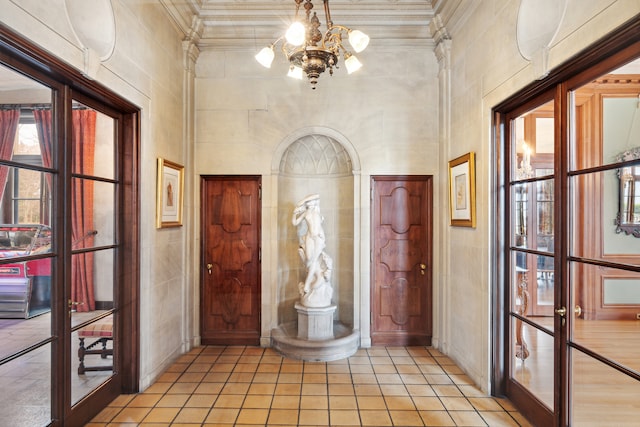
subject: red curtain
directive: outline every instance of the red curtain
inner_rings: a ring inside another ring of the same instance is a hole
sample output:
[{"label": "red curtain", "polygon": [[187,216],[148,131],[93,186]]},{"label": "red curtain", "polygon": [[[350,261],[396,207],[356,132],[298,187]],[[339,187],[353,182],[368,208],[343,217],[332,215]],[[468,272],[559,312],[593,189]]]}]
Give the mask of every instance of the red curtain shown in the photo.
[{"label": "red curtain", "polygon": [[[34,109],[33,112],[37,130],[43,166],[49,168],[53,167],[52,154],[52,136],[51,113],[51,109]],[[45,208],[42,209],[41,222],[44,224],[50,224],[50,209]],[[51,195],[51,175],[46,173],[45,177],[49,192]]]},{"label": "red curtain", "polygon": [[[20,116],[20,109],[11,109],[9,110],[0,110],[0,158],[3,159],[8,160],[12,158],[12,153]],[[0,169],[0,201],[2,198],[7,180],[9,169],[9,167],[2,166]]]},{"label": "red curtain", "polygon": [[[94,224],[93,218],[94,190],[93,181],[82,178],[72,178],[72,235],[73,249],[80,249],[93,246]],[[73,111],[72,118],[73,122],[72,145],[72,173],[90,176],[94,174],[96,114],[94,110],[82,109]],[[93,274],[94,256],[91,252],[72,255],[72,283],[71,300],[82,303],[77,306],[77,311],[95,311],[95,298]]]},{"label": "red curtain", "polygon": [[[81,178],[73,178],[71,195],[72,245],[73,250],[92,246],[94,225],[93,220],[93,206],[94,192],[93,181]],[[72,173],[91,176],[94,172],[96,112],[88,109],[75,109],[72,113]],[[71,300],[80,303],[75,309],[80,312],[95,310],[95,298],[93,272],[94,257],[92,253],[80,253],[72,256],[71,287]],[[33,111],[38,133],[44,167],[53,167],[52,117],[50,109],[37,109]],[[47,174],[47,184],[51,187],[51,177]]]}]

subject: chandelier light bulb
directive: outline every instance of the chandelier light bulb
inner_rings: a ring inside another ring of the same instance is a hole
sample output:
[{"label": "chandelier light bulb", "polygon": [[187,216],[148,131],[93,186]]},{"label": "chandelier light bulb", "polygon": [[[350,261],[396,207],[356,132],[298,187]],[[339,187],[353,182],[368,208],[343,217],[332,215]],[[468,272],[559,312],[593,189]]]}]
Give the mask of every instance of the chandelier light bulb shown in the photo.
[{"label": "chandelier light bulb", "polygon": [[268,47],[264,47],[255,57],[255,58],[260,64],[266,68],[270,68],[275,56],[273,46]]},{"label": "chandelier light bulb", "polygon": [[301,22],[297,21],[291,25],[287,31],[285,36],[288,43],[294,46],[299,46],[303,44],[305,40],[306,32],[305,26]]},{"label": "chandelier light bulb", "polygon": [[345,54],[345,64],[347,71],[348,75],[356,71],[362,67],[362,63],[353,55],[349,54]]},{"label": "chandelier light bulb", "polygon": [[287,76],[295,79],[302,80],[303,78],[303,69],[299,67],[295,66],[292,65],[289,70]]},{"label": "chandelier light bulb", "polygon": [[370,39],[368,35],[359,30],[350,30],[349,33],[349,42],[353,48],[356,53],[362,52],[368,45]]}]

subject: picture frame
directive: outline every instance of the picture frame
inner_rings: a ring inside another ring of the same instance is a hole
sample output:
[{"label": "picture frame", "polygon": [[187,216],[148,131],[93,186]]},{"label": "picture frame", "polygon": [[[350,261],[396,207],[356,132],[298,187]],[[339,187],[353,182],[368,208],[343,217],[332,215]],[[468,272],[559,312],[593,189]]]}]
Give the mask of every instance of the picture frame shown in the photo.
[{"label": "picture frame", "polygon": [[450,226],[475,227],[476,223],[476,211],[475,152],[470,152],[450,161],[449,162],[449,172]]},{"label": "picture frame", "polygon": [[160,228],[177,227],[182,226],[183,204],[184,178],[184,166],[159,157],[157,161],[157,178],[156,211],[156,227]]}]

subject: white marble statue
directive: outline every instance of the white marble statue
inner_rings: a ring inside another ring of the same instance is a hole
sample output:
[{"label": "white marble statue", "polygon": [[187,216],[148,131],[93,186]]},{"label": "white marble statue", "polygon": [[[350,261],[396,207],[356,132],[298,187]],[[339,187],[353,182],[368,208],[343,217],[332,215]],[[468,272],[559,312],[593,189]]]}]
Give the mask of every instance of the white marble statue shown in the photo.
[{"label": "white marble statue", "polygon": [[299,283],[299,290],[301,297],[301,304],[307,307],[326,307],[330,305],[333,290],[331,283],[332,259],[324,252],[325,246],[325,237],[322,225],[324,219],[320,213],[320,198],[318,194],[313,194],[299,201],[294,210],[292,221],[293,225],[298,227],[299,247],[298,252],[308,272],[305,281]]}]

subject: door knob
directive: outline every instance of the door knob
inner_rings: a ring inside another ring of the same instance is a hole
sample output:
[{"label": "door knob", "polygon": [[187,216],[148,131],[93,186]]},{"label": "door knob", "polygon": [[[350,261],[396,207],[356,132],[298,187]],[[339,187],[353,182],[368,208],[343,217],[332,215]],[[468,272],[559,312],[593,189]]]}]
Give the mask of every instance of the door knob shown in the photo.
[{"label": "door knob", "polygon": [[207,266],[209,276],[210,275],[212,274],[212,263],[208,263]]},{"label": "door knob", "polygon": [[566,307],[560,307],[562,308],[554,309],[555,313],[562,317],[566,317],[565,316],[567,312]]},{"label": "door knob", "polygon": [[84,305],[84,302],[72,301],[70,298],[68,301],[68,308],[71,309],[75,306],[82,305]]},{"label": "door knob", "polygon": [[578,305],[576,305],[574,311],[577,317],[580,317],[582,313],[582,310],[580,306]]},{"label": "door knob", "polygon": [[421,275],[425,275],[425,269],[427,268],[426,264],[422,263],[420,264],[420,268],[421,272],[420,270]]},{"label": "door knob", "polygon": [[70,298],[68,301],[69,317],[71,317],[73,312],[77,311],[76,310],[75,307],[80,305],[84,305],[84,302],[72,301]]}]

